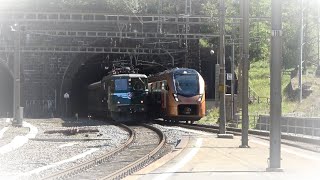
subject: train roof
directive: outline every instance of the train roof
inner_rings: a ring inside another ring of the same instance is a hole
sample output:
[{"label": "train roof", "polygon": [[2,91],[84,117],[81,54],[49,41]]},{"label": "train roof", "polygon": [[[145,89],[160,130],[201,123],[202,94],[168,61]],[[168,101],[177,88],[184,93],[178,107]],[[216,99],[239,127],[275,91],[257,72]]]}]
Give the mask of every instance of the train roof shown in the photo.
[{"label": "train roof", "polygon": [[181,74],[179,73],[184,74],[197,74],[198,73],[195,69],[183,68],[176,68],[171,71],[176,74]]},{"label": "train roof", "polygon": [[113,75],[109,75],[104,77],[103,80],[104,80],[112,78],[118,78],[122,77],[129,78],[140,78],[138,77],[142,78],[146,78],[148,77],[144,74],[115,74]]},{"label": "train roof", "polygon": [[[113,75],[104,76],[102,80],[102,81],[110,79],[118,78],[122,77],[127,78],[146,78],[148,77],[144,74],[115,74]],[[88,84],[88,89],[95,89],[101,86],[101,81],[100,81],[93,83],[89,85]]]},{"label": "train roof", "polygon": [[175,68],[167,70],[166,70],[157,74],[149,76],[149,80],[153,81],[161,79],[161,75],[162,76],[170,74],[198,74],[198,73],[195,69],[185,68]]},{"label": "train roof", "polygon": [[167,70],[166,70],[155,75],[155,76],[163,74],[173,73],[177,74],[175,73],[186,73],[184,72],[191,73],[198,73],[195,69],[185,68],[175,68]]}]

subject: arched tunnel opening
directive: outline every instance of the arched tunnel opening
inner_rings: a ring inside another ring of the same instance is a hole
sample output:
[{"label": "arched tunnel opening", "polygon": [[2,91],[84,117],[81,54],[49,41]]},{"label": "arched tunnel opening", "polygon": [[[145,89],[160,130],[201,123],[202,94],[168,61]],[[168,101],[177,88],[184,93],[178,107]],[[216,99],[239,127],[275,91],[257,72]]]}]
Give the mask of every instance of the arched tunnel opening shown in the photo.
[{"label": "arched tunnel opening", "polygon": [[[175,67],[183,67],[184,56],[179,55],[174,57],[167,55],[139,55],[139,57],[135,57],[123,54],[98,54],[88,57],[82,62],[76,73],[72,76],[70,90],[70,101],[68,105],[68,114],[73,115],[77,112],[79,116],[86,117],[88,114],[87,110],[88,100],[87,98],[88,94],[87,87],[91,84],[99,81],[111,71],[113,67],[132,67],[138,69],[138,73],[149,75],[157,73]],[[217,62],[216,56],[210,56],[209,50],[203,50],[202,61],[201,67],[202,71],[199,71],[204,78],[206,83],[206,97],[210,99],[214,98],[215,70],[215,65]],[[231,73],[231,63],[230,59],[226,59],[226,69],[227,73]],[[227,94],[231,94],[231,81],[226,81],[227,89]],[[174,58],[174,67],[172,64],[172,58]],[[237,92],[237,81],[236,83],[235,92]]]},{"label": "arched tunnel opening", "polygon": [[6,116],[12,117],[13,111],[13,79],[8,69],[3,66],[5,65],[0,64],[0,117],[8,117]]},{"label": "arched tunnel opening", "polygon": [[[155,56],[150,57],[144,56],[146,57],[141,56],[138,60],[129,56],[123,55],[110,55],[100,54],[89,58],[82,63],[78,70],[72,78],[70,94],[69,115],[77,113],[81,117],[86,117],[88,114],[87,110],[88,100],[88,91],[87,89],[90,84],[100,81],[104,76],[108,75],[111,70],[115,67],[131,67],[135,69],[139,73],[148,75],[160,72],[172,67],[171,65],[167,63],[164,65],[160,63],[156,63],[162,58],[168,59],[167,57]],[[134,64],[134,67],[131,65]],[[150,62],[150,58],[152,59]]]}]

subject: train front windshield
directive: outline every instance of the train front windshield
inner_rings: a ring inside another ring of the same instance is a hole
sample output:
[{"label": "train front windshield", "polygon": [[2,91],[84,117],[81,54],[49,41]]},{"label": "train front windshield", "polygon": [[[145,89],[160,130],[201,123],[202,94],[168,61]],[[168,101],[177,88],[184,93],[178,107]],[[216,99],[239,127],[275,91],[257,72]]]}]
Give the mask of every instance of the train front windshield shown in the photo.
[{"label": "train front windshield", "polygon": [[147,87],[147,80],[146,78],[142,78],[138,77],[140,78],[131,78],[130,86],[132,91],[145,91]]},{"label": "train front windshield", "polygon": [[114,83],[115,85],[115,92],[124,92],[128,91],[128,79],[115,79]]},{"label": "train front windshield", "polygon": [[131,78],[129,79],[117,79],[113,82],[115,82],[115,92],[119,92],[136,91],[145,91],[147,87],[147,79],[145,78]]},{"label": "train front windshield", "polygon": [[175,85],[177,94],[185,96],[194,96],[199,94],[199,79],[197,74],[177,74],[174,76],[175,80]]}]

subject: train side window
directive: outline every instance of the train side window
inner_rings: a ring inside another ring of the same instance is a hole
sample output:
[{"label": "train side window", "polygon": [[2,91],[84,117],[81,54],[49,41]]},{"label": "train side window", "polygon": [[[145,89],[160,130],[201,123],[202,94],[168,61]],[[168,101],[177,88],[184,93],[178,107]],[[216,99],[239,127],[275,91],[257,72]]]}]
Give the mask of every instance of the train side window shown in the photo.
[{"label": "train side window", "polygon": [[162,84],[162,89],[164,90],[168,90],[168,86],[167,88],[168,84],[167,86],[167,81],[163,81]]},{"label": "train side window", "polygon": [[161,92],[162,81],[161,83],[159,80],[157,88],[158,92]]},{"label": "train side window", "polygon": [[149,82],[148,87],[149,92],[152,92],[152,83],[150,83]]}]

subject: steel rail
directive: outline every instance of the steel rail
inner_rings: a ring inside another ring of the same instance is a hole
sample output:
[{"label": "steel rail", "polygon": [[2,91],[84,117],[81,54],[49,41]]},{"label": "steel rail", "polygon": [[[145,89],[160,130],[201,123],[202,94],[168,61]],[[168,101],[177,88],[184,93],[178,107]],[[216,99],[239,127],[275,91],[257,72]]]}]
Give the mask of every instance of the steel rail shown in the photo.
[{"label": "steel rail", "polygon": [[160,139],[160,141],[157,147],[155,148],[149,153],[143,157],[132,163],[109,175],[101,179],[101,180],[112,179],[121,179],[140,169],[151,160],[150,158],[152,157],[160,151],[164,146],[166,141],[165,136],[161,130],[150,125],[144,124],[142,125],[154,131],[159,135]]},{"label": "steel rail", "polygon": [[69,178],[74,175],[79,173],[92,167],[96,165],[100,164],[104,162],[113,156],[127,147],[132,143],[135,137],[135,132],[131,128],[127,126],[122,124],[118,124],[121,128],[126,130],[129,134],[129,138],[126,142],[126,143],[121,146],[98,157],[93,160],[86,162],[82,163],[78,165],[65,170],[48,176],[40,179],[64,179]]}]

